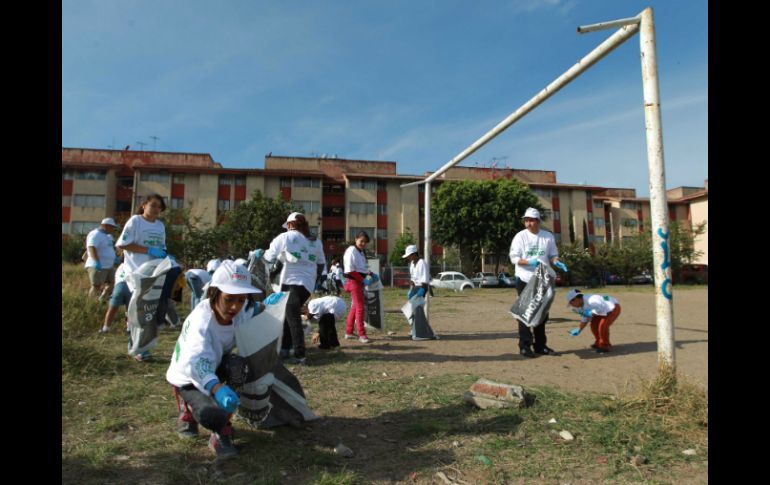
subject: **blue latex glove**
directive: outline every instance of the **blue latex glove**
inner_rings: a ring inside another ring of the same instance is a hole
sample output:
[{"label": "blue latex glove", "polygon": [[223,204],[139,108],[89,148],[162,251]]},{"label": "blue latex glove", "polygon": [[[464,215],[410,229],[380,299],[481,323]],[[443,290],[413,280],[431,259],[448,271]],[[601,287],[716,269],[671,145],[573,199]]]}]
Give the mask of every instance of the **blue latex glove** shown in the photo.
[{"label": "blue latex glove", "polygon": [[364,286],[368,286],[375,282],[375,281],[371,276],[367,276],[362,282],[362,283]]},{"label": "blue latex glove", "polygon": [[165,250],[158,248],[153,247],[149,247],[147,253],[150,257],[155,258],[165,258],[167,254]]},{"label": "blue latex glove", "polygon": [[417,288],[416,286],[417,290],[415,296],[419,297],[423,297],[425,294],[425,289],[422,287]]},{"label": "blue latex glove", "polygon": [[221,385],[214,395],[214,398],[218,406],[230,413],[235,412],[240,403],[238,395],[227,385]]},{"label": "blue latex glove", "polygon": [[573,328],[569,330],[570,335],[574,337],[575,337],[580,333],[580,329],[578,328]]},{"label": "blue latex glove", "polygon": [[554,263],[554,266],[558,268],[564,272],[568,272],[568,269],[566,265],[560,261],[558,261]]},{"label": "blue latex glove", "polygon": [[375,273],[370,273],[370,276],[372,281],[370,282],[375,282],[380,281],[380,280],[379,276]]},{"label": "blue latex glove", "polygon": [[414,295],[416,293],[417,287],[412,287],[407,293],[407,300],[411,299]]},{"label": "blue latex glove", "polygon": [[540,259],[535,257],[536,258],[531,258],[527,260],[528,265],[537,267],[536,266],[541,263]]},{"label": "blue latex glove", "polygon": [[266,305],[274,304],[280,300],[284,293],[282,292],[276,292],[278,293],[273,293],[266,298],[263,302]]},{"label": "blue latex glove", "polygon": [[581,315],[586,318],[592,318],[592,311],[589,309],[585,309],[580,312]]},{"label": "blue latex glove", "polygon": [[102,266],[100,261],[98,259],[95,264],[95,268],[97,271],[101,271],[102,270]]}]

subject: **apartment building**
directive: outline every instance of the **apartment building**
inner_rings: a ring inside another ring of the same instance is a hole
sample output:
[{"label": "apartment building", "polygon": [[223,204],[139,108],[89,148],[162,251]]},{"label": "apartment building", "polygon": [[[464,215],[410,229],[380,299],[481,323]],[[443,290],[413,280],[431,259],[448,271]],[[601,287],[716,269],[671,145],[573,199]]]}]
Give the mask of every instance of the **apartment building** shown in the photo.
[{"label": "apartment building", "polygon": [[[424,185],[405,187],[400,185],[424,179],[428,175],[399,175],[396,162],[317,157],[265,156],[263,169],[229,169],[214,161],[209,154],[73,148],[62,148],[62,234],[85,234],[98,225],[103,217],[114,217],[120,225],[129,218],[146,195],[158,192],[171,208],[187,208],[202,227],[212,227],[256,190],[271,198],[279,196],[302,207],[314,234],[322,239],[327,256],[342,254],[359,230],[366,230],[373,240],[370,249],[385,259],[399,235],[408,230],[418,237],[422,247],[424,236]],[[476,167],[453,167],[432,185],[433,190],[444,180],[483,180],[514,177],[527,183],[538,196],[544,211],[543,227],[554,233],[558,243],[589,239],[590,243],[624,239],[640,231],[649,220],[649,200],[636,198],[634,189],[609,189],[604,187],[557,183],[555,171]],[[707,189],[683,187],[669,191],[673,217],[703,219],[707,218]],[[442,254],[442,248],[434,244],[432,254]]]}]

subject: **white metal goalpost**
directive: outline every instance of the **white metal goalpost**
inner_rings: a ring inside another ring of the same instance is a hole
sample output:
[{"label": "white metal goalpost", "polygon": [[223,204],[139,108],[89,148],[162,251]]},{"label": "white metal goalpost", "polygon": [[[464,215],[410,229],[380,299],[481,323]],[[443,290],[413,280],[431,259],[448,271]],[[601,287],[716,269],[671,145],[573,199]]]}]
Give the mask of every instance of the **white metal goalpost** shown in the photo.
[{"label": "white metal goalpost", "polygon": [[[651,211],[657,335],[659,365],[675,369],[673,306],[673,293],[668,245],[668,212],[665,188],[665,178],[654,21],[652,8],[648,7],[635,17],[577,27],[577,33],[584,33],[620,27],[616,32],[533,97],[435,172],[423,180],[401,185],[403,187],[425,183],[424,256],[429,264],[431,253],[430,202],[431,182],[441,176],[450,168],[456,165],[483,146],[557,92],[639,31],[642,77]],[[429,299],[426,299],[425,312],[429,319]]]}]

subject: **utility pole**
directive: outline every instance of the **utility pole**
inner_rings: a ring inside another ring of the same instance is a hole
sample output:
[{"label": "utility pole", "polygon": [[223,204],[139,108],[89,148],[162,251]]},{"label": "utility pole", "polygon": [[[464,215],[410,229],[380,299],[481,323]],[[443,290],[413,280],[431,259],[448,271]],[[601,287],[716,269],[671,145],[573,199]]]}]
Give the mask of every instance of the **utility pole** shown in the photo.
[{"label": "utility pole", "polygon": [[152,139],[154,143],[153,144],[153,151],[157,151],[156,148],[157,142],[160,138],[156,136],[149,136],[151,137],[148,137]]}]

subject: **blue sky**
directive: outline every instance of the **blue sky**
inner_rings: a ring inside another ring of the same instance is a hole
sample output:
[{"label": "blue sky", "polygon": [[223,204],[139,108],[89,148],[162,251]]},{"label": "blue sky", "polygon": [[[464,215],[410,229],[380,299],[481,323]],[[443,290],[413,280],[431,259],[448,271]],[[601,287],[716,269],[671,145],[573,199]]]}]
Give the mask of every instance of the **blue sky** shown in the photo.
[{"label": "blue sky", "polygon": [[[295,156],[336,155],[341,158],[396,161],[399,174],[420,174],[437,170],[582,58],[616,30],[577,34],[577,26],[635,16],[647,6],[653,6],[656,27],[667,187],[701,186],[708,177],[708,2],[697,0],[638,1],[630,0],[385,0],[143,1],[62,0],[62,144],[66,147],[105,148],[140,148],[211,154],[215,161],[232,168],[263,168],[265,154]],[[558,182],[634,188],[639,196],[649,196],[638,34],[462,163],[557,171]]]}]

